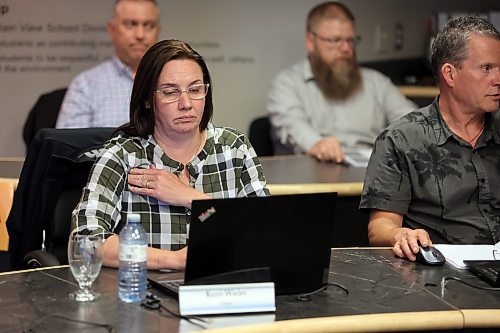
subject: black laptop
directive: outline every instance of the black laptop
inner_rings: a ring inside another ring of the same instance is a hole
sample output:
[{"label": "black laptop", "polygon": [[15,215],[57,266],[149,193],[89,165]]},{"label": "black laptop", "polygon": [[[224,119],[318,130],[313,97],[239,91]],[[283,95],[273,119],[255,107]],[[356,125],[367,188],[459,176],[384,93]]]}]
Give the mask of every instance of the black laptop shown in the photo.
[{"label": "black laptop", "polygon": [[[193,201],[189,237],[189,243],[184,281],[185,285],[202,284],[259,282],[274,281],[276,294],[294,294],[312,292],[324,286],[328,281],[332,234],[337,193],[310,193],[310,194],[276,195],[265,197],[251,197],[228,199],[214,199]],[[153,272],[148,272],[148,278],[152,284],[166,292],[170,292],[172,275]]]}]

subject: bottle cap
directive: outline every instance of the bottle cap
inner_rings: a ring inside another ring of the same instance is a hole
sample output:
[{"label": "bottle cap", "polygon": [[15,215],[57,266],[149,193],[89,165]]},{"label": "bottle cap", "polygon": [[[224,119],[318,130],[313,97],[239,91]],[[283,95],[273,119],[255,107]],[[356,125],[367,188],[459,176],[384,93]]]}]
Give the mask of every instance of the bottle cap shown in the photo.
[{"label": "bottle cap", "polygon": [[140,214],[134,213],[132,214],[128,214],[127,218],[128,222],[137,223],[135,222],[140,222]]}]

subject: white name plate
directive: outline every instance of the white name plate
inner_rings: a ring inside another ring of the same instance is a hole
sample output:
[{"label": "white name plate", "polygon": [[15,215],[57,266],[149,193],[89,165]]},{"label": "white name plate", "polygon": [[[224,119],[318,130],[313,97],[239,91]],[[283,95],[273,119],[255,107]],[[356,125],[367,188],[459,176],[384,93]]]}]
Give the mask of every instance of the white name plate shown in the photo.
[{"label": "white name plate", "polygon": [[206,285],[192,285],[188,286],[184,285],[179,287],[179,306],[181,315],[223,314],[234,313],[267,312],[276,311],[275,300],[275,291],[273,282],[265,282],[261,283],[222,284]]}]

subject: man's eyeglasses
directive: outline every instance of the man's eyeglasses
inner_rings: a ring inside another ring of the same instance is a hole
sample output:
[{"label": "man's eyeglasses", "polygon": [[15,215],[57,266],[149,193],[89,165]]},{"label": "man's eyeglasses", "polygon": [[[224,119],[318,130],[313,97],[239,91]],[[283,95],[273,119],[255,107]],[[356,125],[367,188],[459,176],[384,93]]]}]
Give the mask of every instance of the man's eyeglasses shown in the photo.
[{"label": "man's eyeglasses", "polygon": [[209,87],[209,84],[196,84],[184,89],[173,87],[168,87],[160,89],[154,90],[154,92],[158,93],[162,101],[166,103],[170,103],[175,102],[180,100],[182,93],[186,93],[190,99],[195,100],[203,99],[207,95]]},{"label": "man's eyeglasses", "polygon": [[332,48],[339,48],[344,42],[348,44],[351,47],[355,47],[361,41],[361,37],[359,36],[352,37],[348,38],[343,38],[339,37],[331,38],[324,37],[314,32],[311,32],[311,34],[320,40],[324,42],[329,46]]}]

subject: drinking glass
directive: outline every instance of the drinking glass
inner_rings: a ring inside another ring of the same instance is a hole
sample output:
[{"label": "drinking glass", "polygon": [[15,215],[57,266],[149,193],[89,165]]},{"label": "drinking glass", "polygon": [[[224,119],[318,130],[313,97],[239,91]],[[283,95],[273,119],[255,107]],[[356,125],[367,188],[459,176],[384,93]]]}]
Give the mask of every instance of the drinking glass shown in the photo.
[{"label": "drinking glass", "polygon": [[100,294],[92,291],[90,287],[99,274],[101,268],[103,256],[103,238],[101,234],[95,235],[89,233],[88,229],[81,230],[76,228],[70,235],[68,243],[68,261],[72,273],[79,286],[78,290],[70,294],[69,297],[77,301],[84,302],[94,301]]}]

